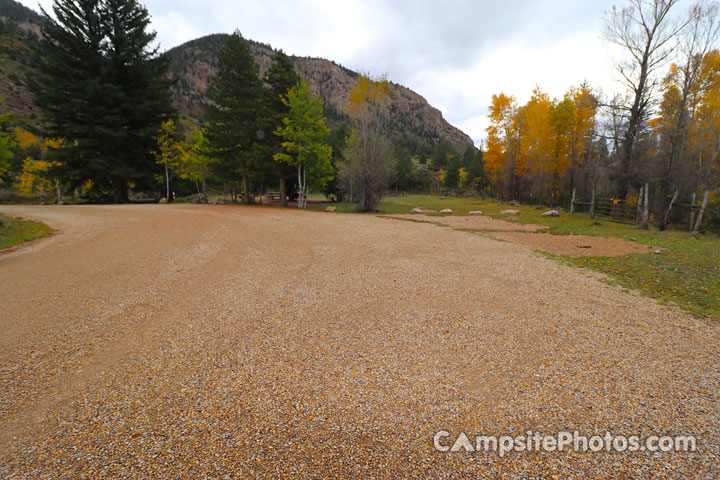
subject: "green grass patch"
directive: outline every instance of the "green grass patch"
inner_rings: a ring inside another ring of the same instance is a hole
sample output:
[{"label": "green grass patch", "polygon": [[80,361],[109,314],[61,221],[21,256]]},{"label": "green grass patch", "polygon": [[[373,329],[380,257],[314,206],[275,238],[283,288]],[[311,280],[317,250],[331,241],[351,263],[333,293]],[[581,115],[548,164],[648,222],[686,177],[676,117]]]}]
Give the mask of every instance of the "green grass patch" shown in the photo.
[{"label": "green grass patch", "polygon": [[50,227],[40,222],[28,220],[12,217],[0,216],[0,249],[8,248],[21,243],[43,237],[49,235],[52,231]]}]

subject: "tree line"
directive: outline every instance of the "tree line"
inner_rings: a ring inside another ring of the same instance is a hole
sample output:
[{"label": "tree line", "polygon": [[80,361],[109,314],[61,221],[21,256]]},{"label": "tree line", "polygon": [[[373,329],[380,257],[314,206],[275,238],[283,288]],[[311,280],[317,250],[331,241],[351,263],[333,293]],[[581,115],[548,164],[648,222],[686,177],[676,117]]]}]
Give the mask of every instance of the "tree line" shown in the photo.
[{"label": "tree line", "polygon": [[404,151],[381,112],[381,107],[392,100],[392,85],[386,79],[360,75],[350,94],[348,108],[349,122],[341,122],[329,129],[322,102],[296,73],[292,60],[282,51],[276,52],[273,64],[261,78],[248,42],[238,32],[228,37],[220,51],[217,73],[212,80],[205,118],[200,124],[180,118],[172,106],[167,59],[152,46],[156,34],[149,31],[150,15],[137,1],[103,0],[55,0],[51,15],[43,11],[44,23],[34,62],[37,74],[27,80],[36,105],[42,109],[40,128],[30,131],[12,125],[8,115],[1,116],[0,176],[26,195],[73,195],[83,200],[127,202],[130,194],[161,192],[168,202],[173,200],[175,190],[194,191],[197,198],[205,200],[208,183],[234,201],[253,203],[255,194],[277,189],[282,205],[295,198],[302,209],[311,191],[322,192],[333,199],[357,202],[362,210],[374,209],[388,187],[408,191],[471,191],[482,174],[482,154],[471,146],[463,157],[455,154],[447,141],[441,141],[432,157]]},{"label": "tree line", "polygon": [[226,39],[218,60],[218,69],[210,87],[206,117],[201,125],[179,119],[172,106],[166,59],[151,45],[156,35],[148,30],[150,14],[135,0],[55,0],[52,17],[46,13],[36,60],[38,74],[28,82],[37,105],[43,109],[42,124],[37,136],[12,126],[7,115],[0,117],[0,174],[26,192],[72,193],[90,198],[128,202],[128,193],[159,192],[171,202],[174,190],[193,191],[202,199],[209,184],[234,201],[254,202],[254,195],[277,189],[282,205],[295,198],[303,209],[310,192],[321,192],[333,199],[358,203],[360,210],[373,210],[387,190],[482,196],[552,205],[567,204],[573,194],[586,199],[595,193],[633,203],[639,201],[641,188],[650,196],[659,226],[663,227],[673,202],[693,204],[708,191],[711,221],[719,221],[720,149],[720,54],[716,48],[720,26],[718,3],[700,2],[681,14],[676,0],[630,0],[628,6],[606,12],[604,37],[625,53],[615,67],[627,91],[609,98],[588,83],[570,88],[562,98],[552,98],[538,86],[527,103],[521,106],[515,97],[500,93],[492,97],[486,148],[455,151],[451,143],[441,138],[431,152],[409,152],[382,112],[393,99],[393,85],[385,79],[359,74],[346,108],[347,122],[327,123],[322,102],[296,73],[292,60],[280,50],[262,78],[247,41],[237,32]]},{"label": "tree line", "polygon": [[720,199],[716,196],[720,185],[720,104],[720,54],[718,47],[720,20],[718,3],[700,1],[681,13],[675,0],[631,0],[626,7],[605,12],[604,38],[624,52],[616,65],[618,76],[626,88],[625,92],[609,98],[587,84],[571,88],[561,99],[550,98],[538,85],[527,104],[519,105],[516,98],[501,93],[493,96],[490,108],[490,125],[487,129],[486,168],[495,191],[505,200],[540,202],[553,205],[568,202],[572,194],[589,199],[593,192],[625,201],[637,202],[641,190],[648,186],[657,225],[664,229],[673,201],[696,205],[703,192],[710,192],[714,221],[720,221]]}]

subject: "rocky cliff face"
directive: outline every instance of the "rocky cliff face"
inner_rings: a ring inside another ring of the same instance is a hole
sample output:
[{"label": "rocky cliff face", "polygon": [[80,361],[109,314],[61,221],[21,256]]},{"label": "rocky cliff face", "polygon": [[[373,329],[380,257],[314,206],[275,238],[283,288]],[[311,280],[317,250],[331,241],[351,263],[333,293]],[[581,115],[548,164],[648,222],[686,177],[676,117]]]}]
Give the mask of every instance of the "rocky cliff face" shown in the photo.
[{"label": "rocky cliff face", "polygon": [[[441,138],[445,138],[451,142],[457,151],[462,152],[473,143],[470,137],[447,122],[440,111],[428,104],[424,98],[412,90],[397,84],[393,84],[393,97],[385,112],[397,141],[411,151],[430,151]],[[216,71],[219,51],[228,35],[218,34],[204,37],[188,42],[167,52],[170,59],[170,75],[177,80],[174,92],[175,101],[184,114],[192,118],[200,118],[204,116],[208,87]],[[357,73],[328,60],[318,58],[292,57],[297,71],[310,84],[312,91],[323,99],[326,114],[333,124],[347,119],[346,108],[349,92],[355,84]],[[273,62],[275,51],[268,45],[251,42],[251,47],[262,76]]]},{"label": "rocky cliff face", "polygon": [[32,52],[40,32],[41,17],[33,11],[12,0],[0,0],[0,95],[3,99],[2,103],[15,115],[24,121],[31,123],[36,117],[37,112],[32,102],[32,98],[26,86],[26,76],[32,74]]}]

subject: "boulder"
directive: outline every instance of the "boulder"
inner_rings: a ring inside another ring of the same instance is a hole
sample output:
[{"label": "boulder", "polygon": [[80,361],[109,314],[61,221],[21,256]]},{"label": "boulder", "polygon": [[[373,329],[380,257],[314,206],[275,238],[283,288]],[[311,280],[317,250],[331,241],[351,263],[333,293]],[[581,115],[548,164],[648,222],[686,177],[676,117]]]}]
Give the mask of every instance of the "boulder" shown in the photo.
[{"label": "boulder", "polygon": [[411,211],[412,214],[422,214],[423,212],[422,210],[416,207],[417,208],[413,208]]},{"label": "boulder", "polygon": [[660,254],[661,252],[661,250],[660,249],[656,249],[655,251],[654,249],[654,254]]},{"label": "boulder", "polygon": [[223,199],[219,199],[214,203],[217,205],[225,205],[225,200]]},{"label": "boulder", "polygon": [[549,210],[541,214],[541,216],[546,217],[557,217],[560,215],[559,211],[555,210]]},{"label": "boulder", "polygon": [[470,210],[469,215],[482,215],[482,211],[471,211]]},{"label": "boulder", "polygon": [[328,212],[335,212],[337,208],[336,206],[327,206],[325,210]]},{"label": "boulder", "polygon": [[194,204],[200,204],[201,202],[201,198],[197,196],[193,196],[191,199],[191,203]]},{"label": "boulder", "polygon": [[63,200],[62,199],[60,200],[55,204],[58,205],[67,205],[67,203]]},{"label": "boulder", "polygon": [[520,211],[518,210],[511,209],[507,210],[504,210],[499,213],[502,215],[516,215],[520,213]]},{"label": "boulder", "polygon": [[450,209],[443,209],[438,213],[443,214],[451,214],[454,212]]},{"label": "boulder", "polygon": [[166,204],[168,203],[167,198],[161,198],[158,203],[161,204]]}]

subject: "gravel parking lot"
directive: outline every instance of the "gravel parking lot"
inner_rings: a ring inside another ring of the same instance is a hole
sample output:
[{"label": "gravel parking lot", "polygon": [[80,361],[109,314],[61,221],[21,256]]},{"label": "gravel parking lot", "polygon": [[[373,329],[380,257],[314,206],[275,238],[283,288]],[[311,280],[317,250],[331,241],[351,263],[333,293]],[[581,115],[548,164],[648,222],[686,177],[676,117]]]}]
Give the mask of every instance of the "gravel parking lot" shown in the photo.
[{"label": "gravel parking lot", "polygon": [[[0,206],[1,213],[43,220],[56,234],[0,256],[0,478],[25,478],[718,478],[720,469],[720,326],[602,282],[599,275],[535,255],[529,247],[428,224],[364,215],[317,213],[267,207],[192,205],[131,205],[127,206]],[[524,432],[640,435],[695,435],[698,439],[697,452],[512,452],[502,457],[493,452],[437,452],[432,437],[442,429],[456,435],[516,435]]]}]

